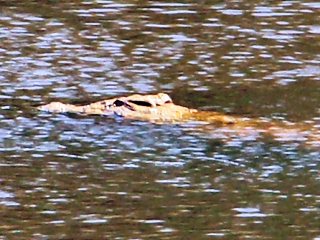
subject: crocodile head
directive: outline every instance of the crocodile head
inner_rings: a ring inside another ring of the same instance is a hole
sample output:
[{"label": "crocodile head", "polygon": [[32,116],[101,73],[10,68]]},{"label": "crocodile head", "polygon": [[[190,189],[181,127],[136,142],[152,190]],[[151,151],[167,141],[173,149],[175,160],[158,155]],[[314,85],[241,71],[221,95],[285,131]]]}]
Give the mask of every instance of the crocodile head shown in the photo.
[{"label": "crocodile head", "polygon": [[125,117],[129,115],[136,114],[150,114],[155,111],[157,107],[172,103],[170,96],[164,93],[160,93],[155,95],[141,95],[137,94],[126,97],[122,97],[115,99],[110,103],[106,104],[105,111],[105,115],[109,115],[114,114]]},{"label": "crocodile head", "polygon": [[163,122],[182,121],[189,118],[194,113],[198,111],[174,104],[169,96],[169,95],[162,93],[150,95],[144,95],[136,94],[124,97],[119,97],[96,102],[86,105],[79,106],[71,104],[66,104],[58,102],[49,103],[49,104],[37,107],[39,110],[60,113],[78,113],[82,114],[105,115],[114,115],[121,116],[125,118],[158,122]]},{"label": "crocodile head", "polygon": [[162,93],[155,95],[133,95],[126,97],[121,97],[113,100],[110,104],[106,106],[104,113],[106,115],[114,115],[121,116],[125,118],[134,119],[146,120],[151,121],[170,121],[181,120],[184,115],[188,113],[196,111],[181,106],[175,105],[169,95]]}]

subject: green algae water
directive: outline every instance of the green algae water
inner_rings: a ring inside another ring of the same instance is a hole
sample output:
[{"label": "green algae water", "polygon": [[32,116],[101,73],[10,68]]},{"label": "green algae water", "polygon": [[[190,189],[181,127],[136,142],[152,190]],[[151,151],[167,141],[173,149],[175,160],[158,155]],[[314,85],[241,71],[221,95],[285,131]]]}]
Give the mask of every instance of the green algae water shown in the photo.
[{"label": "green algae water", "polygon": [[319,136],[320,62],[320,3],[308,1],[169,1],[0,1],[0,239],[263,239],[320,239],[320,144],[316,139],[311,146],[306,143],[307,130],[301,135],[292,135],[280,130],[277,139],[249,128],[243,129],[192,122],[180,124],[159,124],[108,117],[53,114],[36,112],[35,107],[53,101],[82,104],[120,95],[167,92],[177,104],[204,110],[212,110],[265,121],[291,122],[313,126],[312,134]]}]

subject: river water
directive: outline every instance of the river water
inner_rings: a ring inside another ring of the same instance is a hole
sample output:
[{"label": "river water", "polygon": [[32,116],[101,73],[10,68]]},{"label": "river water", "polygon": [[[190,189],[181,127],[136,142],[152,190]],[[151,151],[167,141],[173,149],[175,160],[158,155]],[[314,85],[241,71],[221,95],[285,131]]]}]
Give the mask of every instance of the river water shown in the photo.
[{"label": "river water", "polygon": [[191,1],[111,1],[107,0],[35,1],[12,1],[0,0],[0,239],[276,239],[320,239],[320,201],[319,142],[314,140],[312,148],[306,145],[302,136],[283,136],[279,139],[246,131],[191,122],[180,124],[158,124],[114,118],[41,113],[34,110],[36,106],[56,100],[68,103],[86,103],[114,96],[135,93],[167,92],[179,105],[272,121],[281,121],[311,124],[315,130],[319,127],[320,71],[320,2],[304,0],[296,1]]}]

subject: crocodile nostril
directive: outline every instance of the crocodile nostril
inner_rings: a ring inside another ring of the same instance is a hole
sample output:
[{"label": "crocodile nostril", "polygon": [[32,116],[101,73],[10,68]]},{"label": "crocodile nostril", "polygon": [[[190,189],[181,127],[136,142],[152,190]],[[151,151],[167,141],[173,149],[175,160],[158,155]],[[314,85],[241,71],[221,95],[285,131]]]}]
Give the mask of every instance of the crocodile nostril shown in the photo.
[{"label": "crocodile nostril", "polygon": [[123,106],[131,110],[131,111],[135,111],[134,107],[127,103],[128,102],[122,101],[117,99],[117,101],[116,99],[113,103],[113,106],[117,107],[121,107]]},{"label": "crocodile nostril", "polygon": [[125,102],[118,100],[116,100],[116,102],[115,100],[113,104],[118,107],[125,105]]}]

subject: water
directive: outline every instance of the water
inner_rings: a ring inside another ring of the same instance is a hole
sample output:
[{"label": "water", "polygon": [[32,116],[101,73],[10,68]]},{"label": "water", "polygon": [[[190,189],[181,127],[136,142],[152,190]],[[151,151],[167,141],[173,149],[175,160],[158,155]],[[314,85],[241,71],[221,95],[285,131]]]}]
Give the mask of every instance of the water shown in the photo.
[{"label": "water", "polygon": [[109,1],[69,1],[65,3],[57,1],[1,1],[0,22],[0,239],[297,239],[320,239],[320,208],[319,145],[317,140],[313,147],[308,147],[301,136],[279,134],[278,139],[246,129],[216,127],[194,123],[160,125],[151,123],[94,116],[58,115],[36,112],[33,107],[55,100],[70,103],[85,103],[123,94],[165,91],[179,104],[202,109],[219,111],[247,117],[262,117],[268,121],[288,121],[311,124],[317,130],[319,125],[318,109],[320,70],[320,32],[319,3],[304,1],[284,1],[268,2],[258,0],[225,2],[217,1],[141,1],[137,2]]}]

